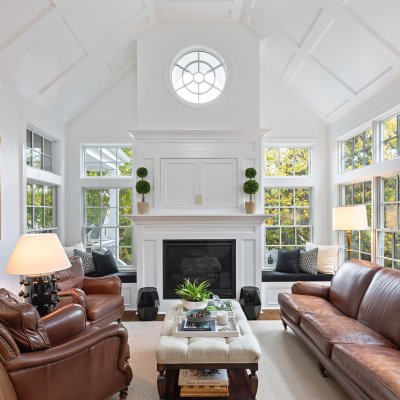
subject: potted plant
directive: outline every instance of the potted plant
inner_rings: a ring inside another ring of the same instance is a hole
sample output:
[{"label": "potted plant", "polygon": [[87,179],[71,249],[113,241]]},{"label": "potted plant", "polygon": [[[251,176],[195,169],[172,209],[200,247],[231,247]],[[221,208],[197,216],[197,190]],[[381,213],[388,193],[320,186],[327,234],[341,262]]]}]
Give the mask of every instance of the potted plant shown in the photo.
[{"label": "potted plant", "polygon": [[148,171],[145,167],[141,167],[137,169],[137,176],[142,179],[136,182],[136,189],[137,193],[142,195],[142,201],[137,203],[138,214],[144,214],[148,213],[149,209],[149,203],[145,201],[145,194],[149,193],[151,188],[150,183],[143,179],[148,175]]},{"label": "potted plant", "polygon": [[253,202],[253,195],[258,192],[259,188],[259,183],[254,179],[257,174],[257,171],[253,168],[247,168],[245,171],[245,175],[248,179],[243,185],[243,191],[247,194],[248,194],[250,198],[248,202],[245,202],[245,206],[246,214],[254,214],[256,209],[256,204],[254,200]]},{"label": "potted plant", "polygon": [[207,281],[203,281],[197,284],[197,279],[192,283],[189,278],[185,278],[182,285],[180,285],[175,289],[175,293],[182,298],[182,304],[185,310],[201,309],[205,309],[208,304],[208,300],[214,294],[207,289],[210,285]]}]

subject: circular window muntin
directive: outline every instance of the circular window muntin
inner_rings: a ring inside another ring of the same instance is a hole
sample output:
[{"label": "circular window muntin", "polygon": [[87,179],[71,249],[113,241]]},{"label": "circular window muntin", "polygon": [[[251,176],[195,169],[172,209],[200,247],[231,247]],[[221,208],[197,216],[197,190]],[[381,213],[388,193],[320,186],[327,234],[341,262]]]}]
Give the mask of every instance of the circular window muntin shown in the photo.
[{"label": "circular window muntin", "polygon": [[[173,93],[179,100],[186,104],[197,107],[206,106],[220,98],[227,86],[228,77],[226,64],[223,58],[214,50],[205,46],[196,45],[186,48],[178,53],[173,60],[171,64],[169,78],[169,83]],[[190,59],[183,65],[178,63],[183,59],[192,53],[197,53],[196,59]],[[178,69],[182,70],[180,80],[174,77],[174,72]],[[215,71],[222,67],[222,79],[218,79],[218,73]],[[207,95],[210,91],[214,91],[212,96],[205,100],[203,95]],[[199,78],[198,74],[202,75],[202,80],[196,83],[195,74]],[[204,72],[200,66],[206,65],[208,67]],[[207,85],[207,88],[199,89],[202,84]],[[197,65],[196,72],[193,68],[193,65]],[[184,92],[181,91],[186,89],[186,97]],[[215,65],[211,64],[215,59]],[[196,91],[193,85],[197,85]],[[208,74],[212,73],[211,78]],[[202,58],[199,55],[204,54]],[[211,61],[208,60],[211,56]],[[187,97],[192,95],[192,98]],[[188,76],[192,78],[189,80]],[[204,55],[207,55],[205,59]],[[192,87],[187,86],[192,85]]]}]

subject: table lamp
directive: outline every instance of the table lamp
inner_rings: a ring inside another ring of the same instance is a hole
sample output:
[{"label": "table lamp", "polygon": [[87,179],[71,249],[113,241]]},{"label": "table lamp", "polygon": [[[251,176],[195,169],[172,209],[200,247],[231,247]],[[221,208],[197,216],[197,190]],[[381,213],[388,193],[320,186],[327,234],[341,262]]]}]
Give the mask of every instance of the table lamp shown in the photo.
[{"label": "table lamp", "polygon": [[351,251],[350,249],[351,235],[351,230],[365,230],[369,228],[368,225],[367,214],[365,205],[357,205],[355,206],[333,207],[332,212],[332,222],[333,230],[346,231],[347,250],[348,254],[348,259],[350,259],[350,255]]},{"label": "table lamp", "polygon": [[54,310],[59,299],[57,295],[58,287],[54,272],[68,268],[72,266],[56,234],[27,234],[21,235],[17,243],[5,269],[5,273],[15,275],[21,275],[21,281],[22,289],[18,294],[26,301],[31,303],[38,311],[41,317]]}]

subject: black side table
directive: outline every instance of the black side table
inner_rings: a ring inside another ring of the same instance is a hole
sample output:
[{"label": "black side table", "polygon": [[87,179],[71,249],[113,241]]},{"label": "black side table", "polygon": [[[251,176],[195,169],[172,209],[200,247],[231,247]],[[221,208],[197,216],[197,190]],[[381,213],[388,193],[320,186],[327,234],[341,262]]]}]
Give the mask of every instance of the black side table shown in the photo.
[{"label": "black side table", "polygon": [[239,303],[241,306],[248,320],[256,320],[261,311],[261,302],[260,291],[258,287],[250,286],[245,286],[241,288],[240,295]]},{"label": "black side table", "polygon": [[138,295],[137,306],[138,315],[140,320],[146,321],[150,321],[156,319],[160,303],[159,298],[156,287],[144,287],[139,289]]}]

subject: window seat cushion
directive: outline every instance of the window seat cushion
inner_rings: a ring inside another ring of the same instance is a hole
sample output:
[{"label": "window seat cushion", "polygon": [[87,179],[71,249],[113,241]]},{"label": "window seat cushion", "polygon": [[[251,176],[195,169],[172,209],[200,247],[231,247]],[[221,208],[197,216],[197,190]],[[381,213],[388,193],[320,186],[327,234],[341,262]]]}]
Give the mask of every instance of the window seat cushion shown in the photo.
[{"label": "window seat cushion", "polygon": [[319,273],[315,275],[316,274],[298,273],[285,273],[274,271],[262,271],[262,282],[285,282],[308,281],[331,281],[334,275],[328,274]]},{"label": "window seat cushion", "polygon": [[[125,272],[120,272],[110,275],[115,275],[119,277],[120,278],[122,283],[136,283],[137,281],[137,275],[136,271],[123,271]],[[93,273],[89,274],[85,274],[86,277],[96,277],[105,276],[103,275],[99,275],[96,273]]]}]

